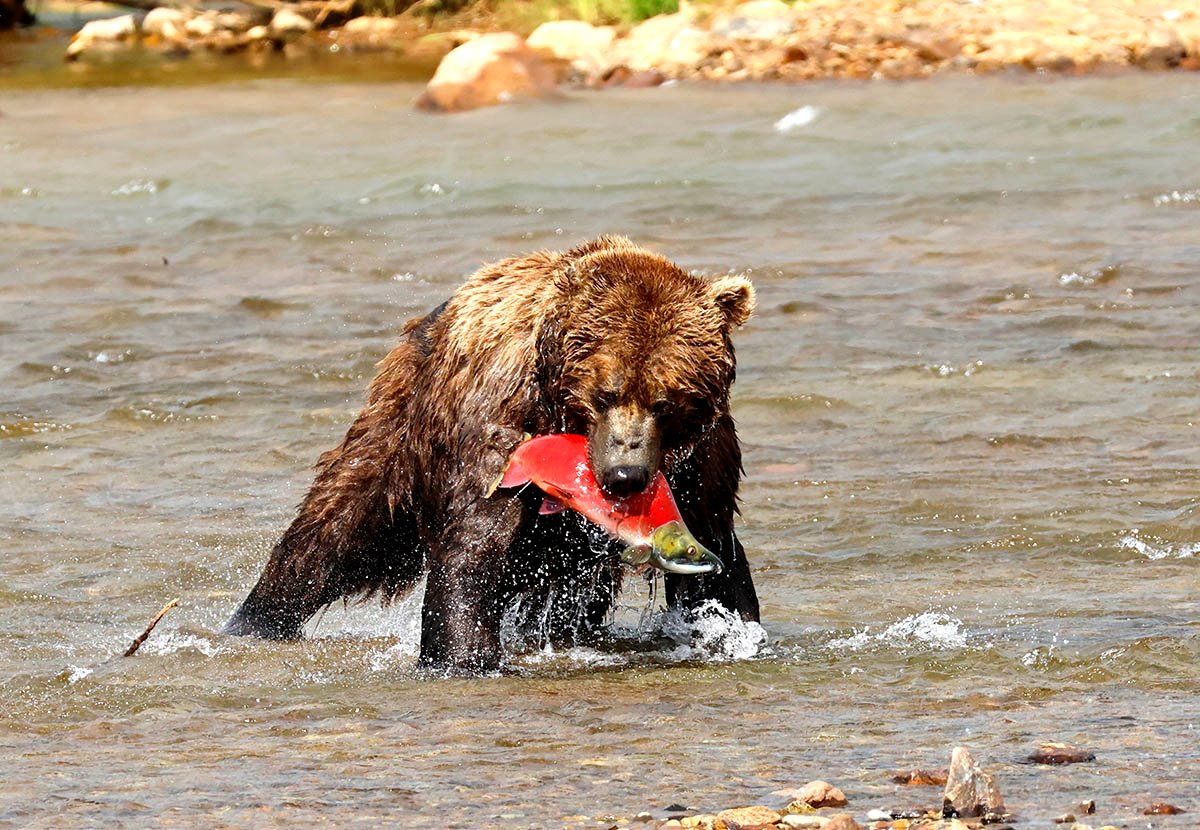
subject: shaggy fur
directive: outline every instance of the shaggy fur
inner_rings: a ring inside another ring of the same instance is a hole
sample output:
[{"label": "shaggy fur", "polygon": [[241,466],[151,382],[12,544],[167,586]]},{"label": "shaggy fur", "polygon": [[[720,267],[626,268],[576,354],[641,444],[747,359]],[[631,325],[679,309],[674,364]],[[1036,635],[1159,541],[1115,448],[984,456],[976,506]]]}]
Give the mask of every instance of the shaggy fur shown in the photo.
[{"label": "shaggy fur", "polygon": [[[428,576],[422,616],[421,660],[428,664],[473,672],[492,670],[501,662],[500,631],[504,609],[526,609],[542,635],[561,641],[600,627],[620,587],[619,545],[600,542],[574,514],[538,515],[540,498],[533,492],[487,494],[523,434],[570,432],[595,436],[620,428],[613,419],[635,417],[652,424],[658,439],[656,464],[667,474],[688,527],[727,564],[724,574],[686,578],[667,576],[668,602],[686,608],[714,598],[746,619],[758,619],[758,604],[743,550],[732,526],[742,461],[728,402],[736,367],[730,334],[753,312],[754,290],[743,277],[726,277],[709,284],[623,238],[604,237],[564,253],[537,253],[484,266],[440,308],[408,324],[402,342],[380,363],[364,408],[339,446],[320,456],[314,482],[291,526],[277,543],[258,582],[226,626],[226,632],[277,638],[299,638],[303,623],[322,607],[343,597],[380,595],[385,602],[412,589],[423,574]],[[593,466],[602,451],[592,440]]]}]

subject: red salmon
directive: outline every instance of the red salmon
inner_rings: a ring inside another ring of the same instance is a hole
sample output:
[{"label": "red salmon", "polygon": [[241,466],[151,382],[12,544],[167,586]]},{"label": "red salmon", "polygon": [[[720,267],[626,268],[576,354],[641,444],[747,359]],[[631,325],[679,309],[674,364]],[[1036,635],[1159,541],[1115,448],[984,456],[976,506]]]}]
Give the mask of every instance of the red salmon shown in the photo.
[{"label": "red salmon", "polygon": [[540,512],[553,513],[568,507],[628,545],[622,554],[622,560],[635,566],[649,563],[663,570],[681,574],[702,574],[722,571],[722,563],[718,557],[698,542],[685,526],[665,477],[659,471],[644,492],[618,499],[606,494],[596,480],[587,458],[587,438],[580,435],[557,434],[530,438],[517,447],[510,458],[497,488],[514,488],[531,482],[547,495]]}]

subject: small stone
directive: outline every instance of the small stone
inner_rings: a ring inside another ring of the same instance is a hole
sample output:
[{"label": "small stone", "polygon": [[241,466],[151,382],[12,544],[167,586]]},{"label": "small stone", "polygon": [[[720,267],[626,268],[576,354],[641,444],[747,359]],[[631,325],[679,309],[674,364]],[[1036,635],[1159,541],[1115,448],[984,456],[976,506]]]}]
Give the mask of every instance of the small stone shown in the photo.
[{"label": "small stone", "polygon": [[1142,811],[1142,815],[1174,815],[1186,812],[1185,810],[1169,803],[1163,802],[1154,802]]},{"label": "small stone", "polygon": [[895,783],[911,786],[944,786],[947,779],[947,769],[918,769],[898,772],[892,779]]},{"label": "small stone", "polygon": [[672,830],[675,828],[683,828],[683,825],[680,820],[674,819],[669,819],[658,826],[662,830]]},{"label": "small stone", "polygon": [[714,830],[717,820],[715,815],[707,814],[700,814],[679,819],[683,828],[693,828],[696,830]]},{"label": "small stone", "polygon": [[767,807],[758,805],[724,810],[717,814],[717,821],[724,823],[729,830],[760,830],[760,828],[769,828],[781,819],[781,814]]},{"label": "small stone", "polygon": [[866,815],[866,819],[873,822],[880,821],[891,821],[893,817],[893,813],[889,810],[876,808],[868,811]]},{"label": "small stone", "polygon": [[1072,823],[1076,822],[1076,815],[1069,813],[1058,816],[1054,820],[1055,823],[1060,824]]},{"label": "small stone", "polygon": [[648,812],[642,811],[633,816],[632,821],[638,823],[645,823],[651,821],[654,817]]},{"label": "small stone", "polygon": [[830,817],[828,822],[823,826],[824,830],[862,830],[861,826],[858,824],[850,814],[840,813]]},{"label": "small stone", "polygon": [[1093,799],[1088,801],[1082,802],[1077,806],[1077,812],[1087,815],[1095,814],[1096,810],[1096,803]]},{"label": "small stone", "polygon": [[836,787],[822,780],[815,780],[804,785],[796,796],[795,800],[814,808],[833,807],[839,807],[846,806],[848,802],[843,792]]},{"label": "small stone", "polygon": [[1028,758],[1035,763],[1056,765],[1094,761],[1095,753],[1069,744],[1056,742],[1044,742]]}]

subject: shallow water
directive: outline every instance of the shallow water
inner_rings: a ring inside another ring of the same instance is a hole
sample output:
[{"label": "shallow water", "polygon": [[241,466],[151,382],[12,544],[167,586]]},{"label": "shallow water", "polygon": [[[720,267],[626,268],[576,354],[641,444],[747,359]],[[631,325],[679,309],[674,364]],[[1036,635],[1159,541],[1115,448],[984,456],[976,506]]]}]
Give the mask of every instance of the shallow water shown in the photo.
[{"label": "shallow water", "polygon": [[[1139,810],[1156,799],[1199,810],[1200,512],[1200,314],[1200,80],[1185,74],[1078,80],[961,80],[929,83],[620,91],[440,118],[412,113],[415,85],[311,86],[283,81],[199,88],[8,92],[0,102],[0,675],[0,824],[250,825],[411,819],[413,826],[581,826],[678,803],[705,809],[779,800],[769,792],[822,776],[845,788],[853,810],[939,804],[940,792],[891,784],[896,768],[944,765],[959,742],[995,771],[1019,826],[1042,826],[1086,797],[1098,801],[1097,823],[1148,823]],[[416,607],[331,609],[299,645],[233,640],[214,633],[252,582],[306,486],[315,456],[340,439],[374,367],[408,318],[439,303],[480,262],[530,249],[568,246],[599,232],[624,232],[706,275],[747,270],[758,285],[760,311],[740,334],[736,411],[747,454],[742,534],[754,565],[769,645],[756,648],[756,631],[709,618],[697,633],[651,615],[651,590],[635,583],[622,608],[623,641],[613,648],[519,655],[501,678],[436,680],[414,672]],[[1047,770],[1022,761],[1041,739],[1069,740],[1096,750],[1094,763]],[[165,600],[183,598],[133,659],[117,657]],[[1154,818],[1153,827],[1188,827],[1187,816]]]}]

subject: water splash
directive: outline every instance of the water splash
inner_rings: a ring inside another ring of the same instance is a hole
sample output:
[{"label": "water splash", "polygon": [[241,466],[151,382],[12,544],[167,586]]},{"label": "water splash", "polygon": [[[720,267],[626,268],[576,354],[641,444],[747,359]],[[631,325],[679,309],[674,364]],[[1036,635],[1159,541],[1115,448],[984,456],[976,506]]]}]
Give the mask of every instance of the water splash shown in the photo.
[{"label": "water splash", "polygon": [[835,651],[859,651],[877,646],[904,651],[929,647],[940,650],[959,650],[968,647],[970,643],[969,635],[963,630],[962,621],[943,612],[930,610],[919,614],[910,615],[899,620],[878,633],[873,633],[870,626],[857,630],[851,636],[832,640],[827,647]]},{"label": "water splash", "polygon": [[780,118],[773,125],[775,131],[784,133],[807,126],[814,122],[822,112],[818,107],[811,105],[804,105]]},{"label": "water splash", "polygon": [[1200,542],[1172,544],[1159,539],[1154,543],[1141,539],[1136,528],[1120,538],[1119,543],[1122,548],[1136,551],[1151,560],[1159,560],[1171,558],[1180,559],[1191,558],[1200,552]]}]

